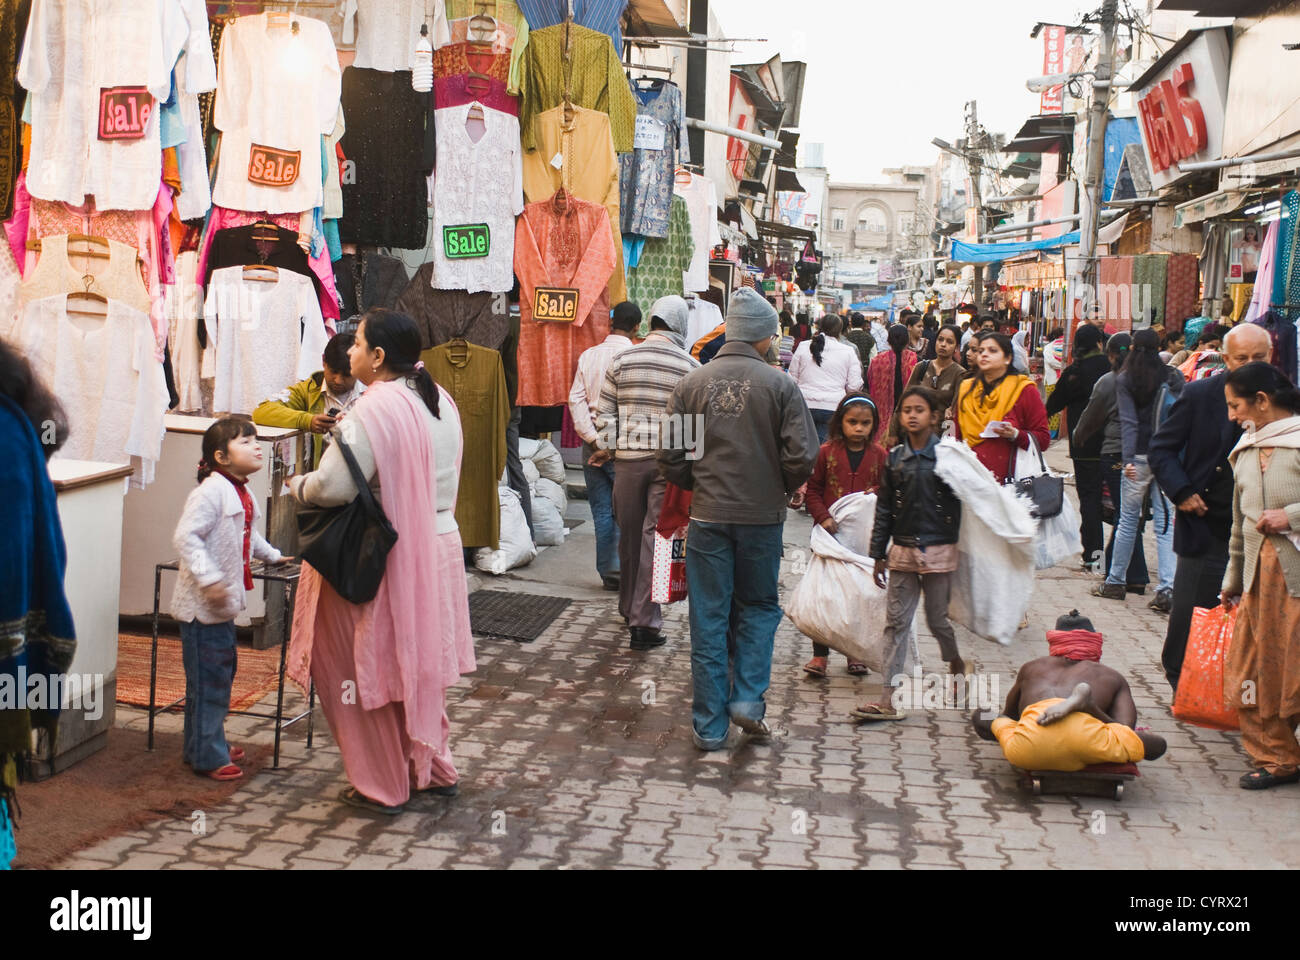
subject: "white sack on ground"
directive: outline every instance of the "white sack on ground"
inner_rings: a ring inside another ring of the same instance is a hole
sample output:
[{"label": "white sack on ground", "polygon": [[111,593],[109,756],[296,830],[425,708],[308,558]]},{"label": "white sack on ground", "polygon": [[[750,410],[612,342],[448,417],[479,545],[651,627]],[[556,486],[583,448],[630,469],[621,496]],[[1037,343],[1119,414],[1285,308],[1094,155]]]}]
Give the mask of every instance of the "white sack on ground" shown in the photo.
[{"label": "white sack on ground", "polygon": [[534,495],[531,501],[534,538],[537,546],[554,546],[562,544],[568,532],[564,525],[563,516],[558,507],[547,497]]},{"label": "white sack on ground", "polygon": [[532,459],[521,459],[521,465],[525,481],[530,487],[535,484],[541,475],[537,465]]},{"label": "white sack on ground", "polygon": [[479,548],[475,554],[475,568],[494,575],[501,575],[509,570],[530,563],[537,555],[536,547],[529,535],[528,525],[517,493],[508,487],[498,487],[500,511],[499,549]]},{"label": "white sack on ground", "polygon": [[[878,674],[885,670],[884,630],[886,621],[886,591],[877,587],[872,578],[873,562],[868,555],[877,499],[875,494],[855,493],[842,498],[829,507],[829,513],[836,522],[839,531],[834,536],[819,525],[813,527],[810,546],[813,555],[806,573],[787,601],[785,611],[799,631],[812,639],[865,664]],[[904,670],[909,673],[920,662],[914,627],[908,634],[909,651]]]},{"label": "white sack on ground", "polygon": [[1036,521],[1030,514],[1031,503],[998,482],[964,443],[944,438],[936,450],[936,472],[962,501],[958,570],[954,574],[948,618],[976,634],[1004,645],[1011,643],[1028,608],[1034,582]]},{"label": "white sack on ground", "polygon": [[560,484],[543,477],[537,480],[532,486],[533,498],[542,497],[554,504],[563,518],[567,509],[567,496],[564,489]]},{"label": "white sack on ground", "polygon": [[529,458],[535,465],[541,477],[562,485],[567,481],[566,472],[562,454],[550,440],[541,440],[535,453]]},{"label": "white sack on ground", "polygon": [[520,437],[518,445],[518,453],[521,460],[532,460],[536,455],[540,446],[541,441],[532,438]]}]

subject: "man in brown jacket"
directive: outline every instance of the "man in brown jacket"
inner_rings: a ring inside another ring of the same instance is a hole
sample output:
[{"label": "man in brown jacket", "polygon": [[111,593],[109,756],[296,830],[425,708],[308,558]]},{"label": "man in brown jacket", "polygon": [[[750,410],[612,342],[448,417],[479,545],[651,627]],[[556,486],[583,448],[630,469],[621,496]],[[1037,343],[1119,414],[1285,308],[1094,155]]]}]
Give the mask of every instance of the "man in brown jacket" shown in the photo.
[{"label": "man in brown jacket", "polygon": [[778,331],[777,311],[756,292],[742,287],[732,298],[727,315],[726,342],[711,363],[684,376],[671,395],[657,459],[667,480],[694,491],[686,552],[694,688],[693,733],[697,748],[713,751],[726,745],[730,720],[749,734],[765,737],[771,733],[763,718],[775,633],[782,616],[778,592],[783,526],[789,497],[810,477],[818,454],[816,425],[796,383],[778,368],[769,367],[764,358]]}]

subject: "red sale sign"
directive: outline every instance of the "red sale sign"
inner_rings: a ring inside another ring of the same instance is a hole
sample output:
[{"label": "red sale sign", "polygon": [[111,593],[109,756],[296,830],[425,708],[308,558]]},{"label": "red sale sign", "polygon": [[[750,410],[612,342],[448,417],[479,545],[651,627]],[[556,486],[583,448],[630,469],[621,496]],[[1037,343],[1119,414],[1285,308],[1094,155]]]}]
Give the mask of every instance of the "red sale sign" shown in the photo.
[{"label": "red sale sign", "polygon": [[[1046,76],[1064,73],[1066,27],[1049,25],[1043,28],[1044,53],[1043,75]],[[1043,92],[1040,101],[1040,114],[1063,113],[1063,86],[1055,86]]]},{"label": "red sale sign", "polygon": [[153,98],[144,86],[121,86],[100,89],[98,128],[98,138],[105,141],[142,139],[145,135],[149,119],[153,111]]}]

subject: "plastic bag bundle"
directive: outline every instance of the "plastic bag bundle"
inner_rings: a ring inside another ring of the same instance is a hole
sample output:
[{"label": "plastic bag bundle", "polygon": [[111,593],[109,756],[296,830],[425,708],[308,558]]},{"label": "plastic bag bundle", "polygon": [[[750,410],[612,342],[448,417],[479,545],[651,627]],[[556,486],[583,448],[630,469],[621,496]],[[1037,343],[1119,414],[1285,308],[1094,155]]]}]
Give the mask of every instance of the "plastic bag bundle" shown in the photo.
[{"label": "plastic bag bundle", "polygon": [[529,534],[528,524],[518,494],[508,487],[498,487],[500,511],[500,532],[498,549],[494,550],[484,547],[476,551],[474,561],[476,569],[495,575],[500,575],[510,570],[530,563],[537,555],[536,548]]}]

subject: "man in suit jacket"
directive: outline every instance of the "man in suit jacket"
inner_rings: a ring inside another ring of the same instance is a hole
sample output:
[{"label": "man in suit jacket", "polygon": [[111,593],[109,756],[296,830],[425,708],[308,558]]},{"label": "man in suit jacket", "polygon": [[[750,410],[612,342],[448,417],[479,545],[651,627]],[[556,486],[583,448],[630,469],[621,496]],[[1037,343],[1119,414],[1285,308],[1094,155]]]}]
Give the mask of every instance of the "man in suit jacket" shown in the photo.
[{"label": "man in suit jacket", "polygon": [[[1216,376],[1188,383],[1151,440],[1148,454],[1150,467],[1163,492],[1177,505],[1173,546],[1178,557],[1169,623],[1161,660],[1171,687],[1176,689],[1181,671],[1194,607],[1215,608],[1228,560],[1228,544],[1232,518],[1233,474],[1227,458],[1242,430],[1228,419],[1222,379]],[[1224,340],[1224,359],[1229,372],[1251,361],[1266,361],[1271,357],[1272,341],[1263,327],[1245,323],[1233,329]]]}]

